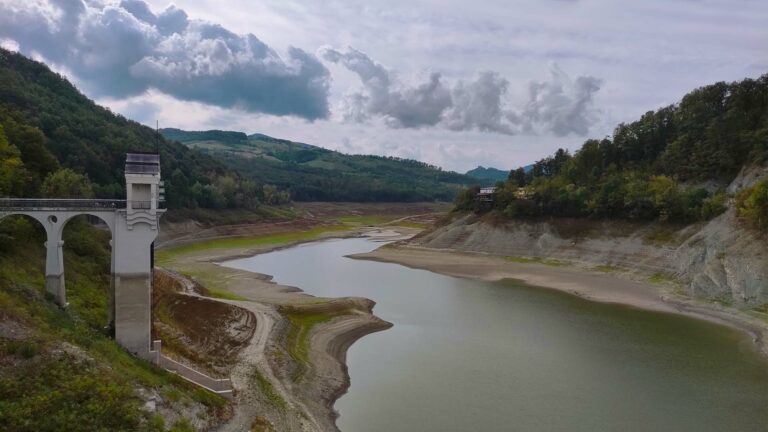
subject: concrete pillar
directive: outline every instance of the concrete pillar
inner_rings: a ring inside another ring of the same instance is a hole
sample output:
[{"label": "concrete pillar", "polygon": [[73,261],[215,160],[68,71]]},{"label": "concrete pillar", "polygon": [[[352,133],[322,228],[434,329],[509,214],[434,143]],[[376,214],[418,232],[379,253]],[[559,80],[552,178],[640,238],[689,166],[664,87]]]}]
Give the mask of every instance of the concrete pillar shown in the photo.
[{"label": "concrete pillar", "polygon": [[114,276],[115,294],[115,338],[118,343],[129,351],[141,357],[148,358],[151,346],[151,273],[139,274],[118,274]]},{"label": "concrete pillar", "polygon": [[114,337],[115,329],[115,290],[116,286],[115,279],[115,255],[114,238],[109,242],[111,250],[110,281],[108,296],[108,323],[107,325],[110,330],[110,334]]},{"label": "concrete pillar", "polygon": [[63,248],[64,242],[54,237],[53,240],[49,234],[49,239],[45,243],[46,251],[46,267],[45,271],[46,285],[46,289],[54,298],[58,305],[64,307],[67,305],[66,299],[63,256]]},{"label": "concrete pillar", "polygon": [[121,212],[117,219],[113,237],[115,332],[115,339],[122,346],[139,357],[152,361],[154,357],[152,350],[151,329],[152,283],[151,246],[158,233],[149,223],[133,223],[130,227],[125,212]]},{"label": "concrete pillar", "polygon": [[150,202],[151,200],[150,213],[154,214],[157,209],[158,195],[158,184],[153,182],[150,186]]}]

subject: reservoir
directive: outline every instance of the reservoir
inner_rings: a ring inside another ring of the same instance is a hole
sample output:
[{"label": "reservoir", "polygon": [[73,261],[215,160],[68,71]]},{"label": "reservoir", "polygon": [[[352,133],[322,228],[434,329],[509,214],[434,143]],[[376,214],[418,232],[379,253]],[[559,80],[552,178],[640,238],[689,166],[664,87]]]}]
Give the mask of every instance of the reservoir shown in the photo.
[{"label": "reservoir", "polygon": [[692,318],[588,301],[562,292],[508,281],[492,283],[455,278],[393,264],[349,259],[345,255],[367,252],[383,245],[368,239],[357,238],[316,242],[226,263],[230,267],[268,274],[281,284],[296,286],[313,295],[325,297],[359,296],[376,300],[375,314],[395,325],[391,329],[363,337],[350,348],[347,360],[352,383],[348,393],[337,402],[338,424],[343,432],[551,431],[768,431],[768,362],[757,351],[749,337],[733,329]]}]

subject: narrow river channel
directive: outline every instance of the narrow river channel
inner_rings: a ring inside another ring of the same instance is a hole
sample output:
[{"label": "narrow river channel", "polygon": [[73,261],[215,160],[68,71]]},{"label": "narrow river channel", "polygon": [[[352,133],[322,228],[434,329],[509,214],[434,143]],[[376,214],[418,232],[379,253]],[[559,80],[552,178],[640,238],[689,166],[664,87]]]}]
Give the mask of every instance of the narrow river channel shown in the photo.
[{"label": "narrow river channel", "polygon": [[232,267],[273,275],[277,282],[302,288],[307,293],[322,297],[359,296],[376,300],[375,314],[395,324],[392,329],[364,337],[353,345],[348,355],[351,389],[336,405],[341,415],[338,423],[343,432],[552,431],[768,431],[768,363],[757,351],[747,336],[726,327],[685,317],[587,301],[565,293],[511,282],[491,283],[454,278],[392,264],[348,259],[345,255],[370,251],[382,245],[367,239],[344,239],[317,242],[225,263]]}]

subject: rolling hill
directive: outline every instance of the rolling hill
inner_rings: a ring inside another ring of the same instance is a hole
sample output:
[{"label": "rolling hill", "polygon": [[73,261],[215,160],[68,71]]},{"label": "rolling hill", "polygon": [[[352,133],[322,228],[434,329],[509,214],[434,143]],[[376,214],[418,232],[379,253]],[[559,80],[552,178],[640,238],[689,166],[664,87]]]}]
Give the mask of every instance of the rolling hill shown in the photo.
[{"label": "rolling hill", "polygon": [[371,155],[349,155],[308,144],[275,138],[262,134],[247,135],[241,132],[223,131],[216,130],[193,132],[176,129],[162,129],[161,133],[168,139],[178,141],[189,147],[207,153],[255,182],[274,185],[290,191],[292,199],[300,201],[406,202],[425,201],[451,201],[463,186],[479,183],[478,179],[457,173],[445,171],[438,167],[414,160]]}]

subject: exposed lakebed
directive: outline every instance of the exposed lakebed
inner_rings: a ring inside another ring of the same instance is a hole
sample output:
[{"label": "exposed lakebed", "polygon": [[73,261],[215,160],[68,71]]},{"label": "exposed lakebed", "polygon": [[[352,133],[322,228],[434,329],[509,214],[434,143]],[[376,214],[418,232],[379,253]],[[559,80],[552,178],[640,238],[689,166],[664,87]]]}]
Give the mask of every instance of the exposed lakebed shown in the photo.
[{"label": "exposed lakebed", "polygon": [[357,296],[376,300],[375,314],[394,324],[394,328],[364,337],[350,348],[347,359],[352,383],[348,393],[335,404],[341,415],[337,425],[345,432],[399,431],[663,431],[764,431],[768,422],[768,363],[745,334],[723,326],[691,318],[584,300],[558,291],[528,286],[511,281],[492,283],[450,277],[393,264],[348,259],[345,255],[367,252],[382,244],[358,238],[317,242],[228,262],[227,266],[272,275],[278,283],[300,287],[309,294],[326,297]]}]

